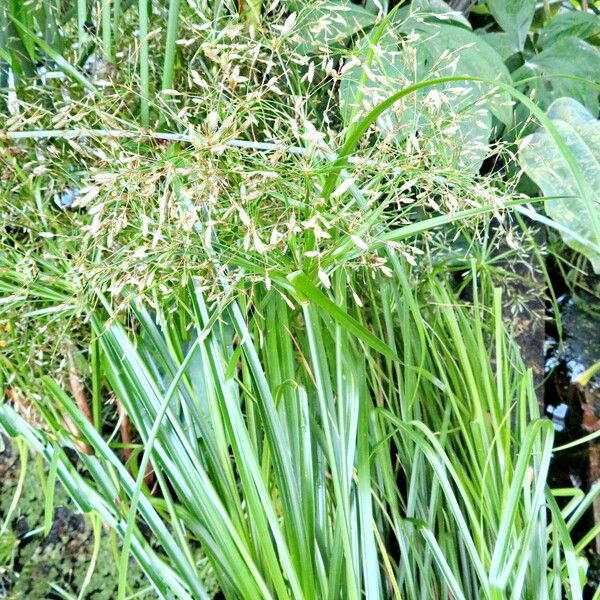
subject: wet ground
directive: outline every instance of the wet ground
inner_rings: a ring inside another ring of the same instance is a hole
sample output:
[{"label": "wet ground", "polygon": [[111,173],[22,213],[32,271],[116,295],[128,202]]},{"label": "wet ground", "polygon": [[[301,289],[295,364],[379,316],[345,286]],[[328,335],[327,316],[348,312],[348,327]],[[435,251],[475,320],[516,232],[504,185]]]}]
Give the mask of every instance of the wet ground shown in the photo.
[{"label": "wet ground", "polygon": [[[579,376],[600,360],[600,306],[594,298],[584,296],[574,299],[566,295],[559,299],[562,340],[556,325],[555,315],[551,314],[546,328],[545,355],[545,376],[544,395],[546,416],[553,420],[556,432],[556,447],[571,442],[600,429],[600,371],[586,385],[577,382]],[[600,436],[597,441],[577,446],[571,449],[555,453],[551,467],[550,486],[556,488],[577,488],[588,491],[593,483],[600,479]],[[600,585],[600,538],[588,549],[587,558],[590,564],[586,597],[591,597]],[[596,501],[574,532],[576,540],[582,536],[600,520],[600,501]]]}]

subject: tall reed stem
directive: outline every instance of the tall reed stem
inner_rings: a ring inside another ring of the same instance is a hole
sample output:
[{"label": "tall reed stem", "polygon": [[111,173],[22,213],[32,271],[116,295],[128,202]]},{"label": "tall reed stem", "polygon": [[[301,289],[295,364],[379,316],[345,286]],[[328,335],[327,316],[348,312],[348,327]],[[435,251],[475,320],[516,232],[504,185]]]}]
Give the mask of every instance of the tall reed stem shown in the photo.
[{"label": "tall reed stem", "polygon": [[102,5],[102,39],[103,49],[106,60],[111,61],[113,60],[112,55],[112,34],[111,11],[112,0],[103,0]]},{"label": "tall reed stem", "polygon": [[78,54],[81,55],[83,51],[84,42],[85,38],[85,25],[87,17],[87,5],[86,0],[77,0],[77,14],[78,48]]},{"label": "tall reed stem", "polygon": [[143,127],[149,127],[149,58],[148,35],[148,0],[139,0],[139,54],[141,94],[140,101],[140,114]]},{"label": "tall reed stem", "polygon": [[162,90],[169,89],[173,86],[174,66],[176,52],[177,30],[180,6],[180,0],[170,0],[169,7],[167,30],[161,87]]}]

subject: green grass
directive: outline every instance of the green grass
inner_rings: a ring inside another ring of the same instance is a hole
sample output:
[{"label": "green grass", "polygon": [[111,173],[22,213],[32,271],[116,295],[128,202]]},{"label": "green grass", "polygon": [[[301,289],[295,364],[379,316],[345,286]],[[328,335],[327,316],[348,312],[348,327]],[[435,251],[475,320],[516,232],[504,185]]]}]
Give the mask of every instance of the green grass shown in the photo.
[{"label": "green grass", "polygon": [[[408,291],[410,274],[399,266],[391,278],[366,281],[372,325],[389,351],[382,355],[353,334],[346,320],[360,318],[356,305],[348,298],[345,278],[340,272],[333,280],[334,311],[306,288],[294,310],[274,292],[255,290],[252,307],[231,295],[211,308],[194,284],[174,309],[154,315],[137,309],[136,346],[118,322],[93,319],[102,354],[103,374],[129,414],[145,446],[137,473],[151,460],[162,494],[147,497],[141,474],[135,481],[69,397],[51,380],[45,380],[54,411],[67,411],[96,456],[80,455],[90,481],[73,481],[71,490],[85,507],[103,506],[126,539],[130,531],[133,552],[160,593],[166,580],[178,581],[176,597],[204,597],[189,545],[199,543],[208,556],[226,597],[285,597],[320,598],[346,594],[350,597],[431,597],[451,591],[456,598],[552,595],[559,589],[581,598],[579,563],[568,532],[576,523],[566,519],[585,498],[577,496],[563,516],[553,502],[554,493],[545,487],[553,436],[551,423],[540,421],[530,375],[522,366],[502,324],[500,293],[490,307],[477,300],[470,309],[448,294],[442,281],[432,281],[416,293]],[[137,520],[146,522],[170,562],[157,573],[155,556],[144,556]],[[37,436],[6,406],[0,415],[4,427]],[[63,428],[56,430],[63,444],[70,442]]]}]

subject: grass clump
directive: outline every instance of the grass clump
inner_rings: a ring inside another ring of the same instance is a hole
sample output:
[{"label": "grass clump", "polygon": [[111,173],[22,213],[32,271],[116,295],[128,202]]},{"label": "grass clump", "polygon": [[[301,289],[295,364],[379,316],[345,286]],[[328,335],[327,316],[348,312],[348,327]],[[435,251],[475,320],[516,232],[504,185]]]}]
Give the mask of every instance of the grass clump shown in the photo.
[{"label": "grass clump", "polygon": [[[319,597],[352,591],[358,596],[365,590],[387,597],[426,596],[450,589],[455,597],[492,597],[493,590],[527,596],[542,585],[548,591],[579,584],[579,568],[567,524],[545,482],[554,438],[551,425],[540,420],[530,375],[519,364],[517,351],[506,336],[500,315],[501,299],[497,292],[493,306],[461,307],[436,280],[418,290],[426,305],[398,290],[410,290],[410,275],[400,266],[392,279],[379,275],[364,282],[370,301],[360,309],[347,296],[345,277],[340,273],[333,282],[334,306],[313,287],[293,310],[274,290],[255,289],[252,302],[228,298],[222,306],[209,307],[200,288],[192,285],[175,310],[153,316],[141,308],[135,347],[119,323],[94,320],[103,353],[103,372],[138,431],[162,492],[153,503],[179,540],[198,540],[207,553],[226,597]],[[174,544],[147,516],[155,513],[143,494],[143,474],[102,492],[104,471],[121,465],[118,457],[79,412],[73,401],[49,379],[45,384],[54,404],[71,417],[96,456],[80,455],[104,501],[116,509],[121,531],[138,532],[127,504],[139,505],[139,517],[153,529],[182,584],[200,586],[187,547]],[[373,335],[357,320],[367,310],[387,358],[347,333],[351,325],[365,341]],[[23,431],[24,424],[3,411],[3,425]],[[163,585],[160,575],[147,568],[147,573],[159,591]],[[549,552],[548,540],[562,552]],[[116,490],[120,498],[118,506],[111,497]],[[129,475],[119,466],[120,479]],[[565,578],[554,577],[565,568]]]}]

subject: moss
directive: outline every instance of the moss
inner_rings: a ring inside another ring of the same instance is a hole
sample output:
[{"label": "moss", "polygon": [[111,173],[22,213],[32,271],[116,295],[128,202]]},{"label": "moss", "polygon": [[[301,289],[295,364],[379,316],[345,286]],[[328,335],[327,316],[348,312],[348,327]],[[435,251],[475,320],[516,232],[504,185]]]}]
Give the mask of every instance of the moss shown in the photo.
[{"label": "moss", "polygon": [[[66,597],[61,590],[77,599],[91,561],[94,539],[92,527],[88,519],[78,511],[61,486],[57,484],[54,497],[54,514],[48,535],[43,534],[45,493],[35,458],[31,458],[29,463],[22,493],[6,530],[0,538],[0,597],[12,600],[28,600],[62,598]],[[113,534],[102,530],[100,551],[94,572],[84,595],[85,600],[111,600],[116,597],[118,576],[115,560]],[[19,455],[16,448],[3,436],[0,440],[0,522],[4,522],[16,492],[20,469]],[[131,593],[139,593],[138,598],[149,599],[158,597],[153,591],[148,589],[148,584],[138,566],[132,561],[128,573],[128,582]]]}]

